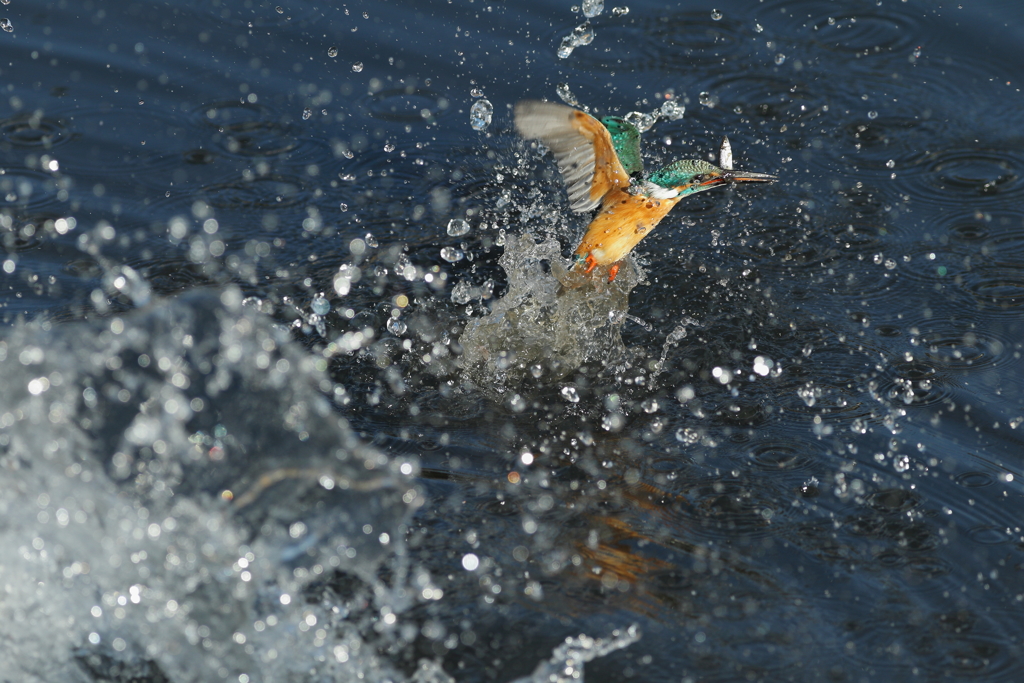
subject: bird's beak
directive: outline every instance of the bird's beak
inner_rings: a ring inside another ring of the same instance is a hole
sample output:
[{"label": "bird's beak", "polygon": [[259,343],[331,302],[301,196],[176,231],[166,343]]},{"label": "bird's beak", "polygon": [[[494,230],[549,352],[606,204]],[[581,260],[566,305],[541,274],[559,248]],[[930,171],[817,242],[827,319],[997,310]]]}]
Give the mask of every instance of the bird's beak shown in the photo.
[{"label": "bird's beak", "polygon": [[722,175],[722,182],[734,183],[749,182],[774,182],[778,178],[770,174],[732,170],[727,170]]}]

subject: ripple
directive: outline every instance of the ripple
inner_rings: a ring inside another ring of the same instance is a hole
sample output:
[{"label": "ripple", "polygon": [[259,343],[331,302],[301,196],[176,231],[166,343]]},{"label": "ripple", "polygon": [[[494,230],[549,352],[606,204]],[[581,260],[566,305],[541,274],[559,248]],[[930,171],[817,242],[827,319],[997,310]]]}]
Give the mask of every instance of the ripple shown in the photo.
[{"label": "ripple", "polygon": [[992,485],[995,481],[992,476],[986,473],[978,471],[972,471],[963,473],[957,476],[955,480],[957,484],[970,488],[978,488]]},{"label": "ripple", "polygon": [[708,91],[719,100],[718,107],[738,113],[750,114],[775,121],[804,122],[821,116],[829,107],[822,90],[811,85],[767,74],[753,75],[741,72],[725,75],[709,84]]},{"label": "ripple", "polygon": [[312,198],[312,193],[298,177],[279,175],[272,175],[259,177],[251,180],[242,179],[208,186],[202,189],[202,193],[211,206],[224,209],[270,209],[283,208],[307,204]]},{"label": "ripple", "polygon": [[[782,16],[789,30],[797,35],[798,39],[807,39],[819,47],[844,54],[855,53],[868,55],[909,50],[917,39],[918,29],[915,22],[906,16],[881,11],[873,2],[847,2],[840,5],[824,5],[816,0],[778,1],[764,6],[764,16]],[[823,7],[830,7],[841,11],[827,12]]]},{"label": "ripple", "polygon": [[47,150],[66,142],[72,137],[72,133],[62,120],[44,116],[40,117],[32,115],[23,114],[6,119],[0,120],[0,143],[7,142],[14,146],[22,148],[37,148]]},{"label": "ripple", "polygon": [[917,333],[915,337],[929,362],[950,369],[963,369],[984,367],[1003,364],[1012,360],[1013,341],[1007,336],[1003,336],[998,328],[991,326],[979,329],[966,323],[928,321],[915,327]]},{"label": "ripple", "polygon": [[917,165],[897,174],[897,183],[914,197],[926,196],[936,203],[961,206],[966,202],[982,200],[997,200],[1019,198],[1024,188],[1021,178],[1024,173],[1024,160],[1013,154],[997,149],[964,148],[948,150],[926,154]]},{"label": "ripple", "polygon": [[974,542],[985,545],[996,545],[1008,542],[1010,539],[1003,528],[998,527],[991,525],[981,525],[972,528],[968,531],[968,535]]},{"label": "ripple", "polygon": [[940,375],[935,365],[921,360],[917,361],[894,363],[886,373],[886,378],[881,381],[879,387],[879,394],[887,399],[915,406],[932,405],[947,401],[955,389],[944,376]]},{"label": "ripple", "polygon": [[981,267],[963,275],[963,289],[972,296],[980,309],[990,312],[1005,312],[1017,315],[1024,307],[1024,268],[996,267]]},{"label": "ripple", "polygon": [[887,231],[887,227],[880,223],[861,220],[857,220],[834,225],[829,230],[832,234],[835,241],[843,251],[854,253],[876,253],[880,248],[883,242],[882,237]]},{"label": "ripple", "polygon": [[[749,53],[750,39],[754,35],[743,22],[726,19],[715,21],[710,17],[710,11],[680,12],[659,16],[639,16],[634,19],[598,21],[594,23],[597,39],[594,45],[577,48],[569,59],[583,67],[608,71],[632,71],[655,70],[662,72],[692,72],[693,65],[724,68],[723,64],[728,63]],[[552,35],[551,42],[556,45],[567,32],[564,27]]]},{"label": "ripple", "polygon": [[42,172],[25,169],[9,169],[0,176],[0,208],[38,209],[55,201],[58,189],[56,180],[47,174]]},{"label": "ripple", "polygon": [[903,489],[884,489],[876,492],[867,497],[867,504],[872,508],[881,512],[899,513],[907,511],[920,505],[920,497],[917,493]]},{"label": "ripple", "polygon": [[427,87],[411,87],[381,90],[364,98],[361,104],[369,116],[378,120],[410,124],[414,123],[425,124],[436,119],[449,109],[448,99]]},{"label": "ripple", "polygon": [[237,101],[218,101],[199,106],[193,111],[192,118],[196,121],[216,129],[215,143],[224,151],[233,156],[252,158],[278,156],[294,151],[299,145],[298,139],[284,117],[275,118],[269,109],[260,105],[241,103]]},{"label": "ripple", "polygon": [[784,471],[796,471],[808,469],[816,462],[807,451],[807,443],[795,441],[773,441],[761,443],[751,448],[749,452],[752,460],[763,470],[771,472]]},{"label": "ripple", "polygon": [[762,536],[772,533],[772,525],[777,522],[779,516],[790,514],[790,506],[778,502],[787,499],[782,491],[772,491],[775,487],[763,485],[754,486],[749,483],[735,480],[714,480],[696,486],[686,496],[691,503],[700,527],[716,538],[723,533]]}]

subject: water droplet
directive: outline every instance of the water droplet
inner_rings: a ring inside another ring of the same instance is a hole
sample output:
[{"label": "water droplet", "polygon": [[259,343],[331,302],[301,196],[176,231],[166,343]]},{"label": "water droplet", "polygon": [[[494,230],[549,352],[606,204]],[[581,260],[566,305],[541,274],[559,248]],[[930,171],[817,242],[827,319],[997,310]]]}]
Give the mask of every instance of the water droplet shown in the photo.
[{"label": "water droplet", "polygon": [[895,166],[895,161],[891,159],[886,162],[886,167],[890,169],[894,168]]},{"label": "water droplet", "polygon": [[332,58],[333,58],[337,57],[338,53],[338,49],[333,46],[328,49],[328,56]]},{"label": "water droplet", "polygon": [[869,119],[873,120],[877,118],[878,114],[876,110],[870,110],[867,115]]},{"label": "water droplet", "polygon": [[283,7],[279,6],[278,6],[274,9],[278,12],[276,13],[282,14],[285,12],[284,11]]},{"label": "water droplet", "polygon": [[396,146],[392,143],[386,143],[384,147],[384,151],[389,153],[394,151]]},{"label": "water droplet", "polygon": [[615,16],[624,16],[628,14],[630,10],[627,6],[619,6],[621,7],[616,7],[612,9],[612,14]]},{"label": "water droplet", "polygon": [[701,105],[711,108],[715,106],[717,97],[715,98],[707,92],[701,92],[698,97],[698,101],[699,101]]},{"label": "water droplet", "polygon": [[485,99],[480,99],[472,104],[470,111],[470,120],[471,126],[474,130],[481,131],[485,130],[490,124],[492,120],[493,110],[493,106],[489,100]]},{"label": "water droplet", "polygon": [[308,120],[312,115],[312,110],[308,108],[305,108],[302,115],[303,120]]},{"label": "water droplet", "polygon": [[556,85],[556,93],[562,101],[571,106],[578,107],[580,106],[578,100],[572,92],[568,84],[563,82]]},{"label": "water droplet", "polygon": [[922,53],[922,49],[921,46],[919,46],[913,50],[912,55],[914,59],[920,58]]},{"label": "water droplet", "polygon": [[575,386],[564,386],[560,391],[561,396],[572,403],[577,403],[581,400],[577,390]]},{"label": "water droplet", "polygon": [[464,252],[460,249],[453,247],[443,247],[440,252],[441,257],[447,262],[454,263],[462,260],[465,256]]},{"label": "water droplet", "polygon": [[573,32],[573,36],[576,42],[576,46],[589,45],[593,40],[595,36],[595,33],[588,21],[576,27]]},{"label": "water droplet", "polygon": [[447,235],[454,237],[460,237],[469,233],[471,229],[470,224],[466,220],[459,218],[455,218],[450,220],[447,226]]},{"label": "water droplet", "polygon": [[644,400],[641,404],[642,408],[645,413],[652,414],[658,411],[659,407],[659,404],[657,400],[653,398],[649,398]]},{"label": "water droplet", "polygon": [[653,126],[657,119],[655,115],[644,113],[633,111],[635,112],[630,112],[623,117],[627,121],[636,127],[640,133],[645,133]]},{"label": "water droplet", "polygon": [[755,23],[754,29],[756,33],[761,33],[765,30],[764,29],[762,25],[758,23]]},{"label": "water droplet", "polygon": [[356,62],[352,64],[352,71],[357,73],[362,71],[364,67],[362,62]]},{"label": "water droplet", "polygon": [[387,330],[396,336],[400,336],[406,332],[407,328],[407,324],[403,321],[401,319],[392,317],[387,321],[386,326]]},{"label": "water droplet", "polygon": [[719,21],[722,19],[723,15],[719,10],[715,9],[713,9],[711,13],[711,18],[715,21]]},{"label": "water droplet", "polygon": [[663,103],[660,109],[661,115],[666,119],[670,121],[680,120],[685,114],[685,106],[677,100],[672,99]]},{"label": "water droplet", "polygon": [[472,286],[466,281],[461,281],[453,287],[451,298],[454,304],[461,305],[467,304],[472,298]]},{"label": "water droplet", "polygon": [[311,303],[311,309],[316,315],[323,316],[330,312],[331,308],[331,305],[328,299],[321,293],[314,297]]},{"label": "water droplet", "polygon": [[557,52],[557,56],[561,59],[565,59],[569,57],[575,47],[571,36],[565,36],[562,40]]},{"label": "water droplet", "polygon": [[475,87],[470,90],[471,97],[478,98],[483,97],[484,93],[483,90],[477,87]]},{"label": "water droplet", "polygon": [[343,202],[339,204],[339,208],[341,212],[347,212],[349,207],[346,203]]},{"label": "water droplet", "polygon": [[9,19],[5,18],[0,21],[0,27],[6,32],[13,32],[14,29],[13,25]]},{"label": "water droplet", "polygon": [[786,61],[786,56],[781,53],[777,53],[774,58],[774,63],[777,65],[781,65]]},{"label": "water droplet", "polygon": [[375,248],[379,246],[378,242],[372,234],[373,233],[367,233],[364,237],[364,241],[369,248]]},{"label": "water droplet", "polygon": [[582,7],[583,14],[588,18],[598,17],[604,11],[604,0],[583,0]]}]

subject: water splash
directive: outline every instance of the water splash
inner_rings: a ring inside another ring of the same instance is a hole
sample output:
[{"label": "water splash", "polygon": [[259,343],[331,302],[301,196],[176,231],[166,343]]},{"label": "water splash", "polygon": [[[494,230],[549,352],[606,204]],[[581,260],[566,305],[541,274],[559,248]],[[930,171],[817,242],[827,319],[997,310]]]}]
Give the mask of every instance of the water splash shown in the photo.
[{"label": "water splash", "polygon": [[562,258],[560,244],[552,238],[538,244],[531,235],[507,235],[504,255],[498,260],[508,276],[508,293],[494,304],[489,314],[469,321],[460,341],[463,348],[461,366],[470,379],[484,387],[500,386],[500,390],[515,385],[527,375],[530,367],[539,364],[549,380],[562,378],[586,362],[614,363],[625,357],[626,351],[619,332],[627,317],[629,292],[642,280],[642,274],[630,260],[625,263],[615,281],[610,283],[568,270],[571,265]]}]

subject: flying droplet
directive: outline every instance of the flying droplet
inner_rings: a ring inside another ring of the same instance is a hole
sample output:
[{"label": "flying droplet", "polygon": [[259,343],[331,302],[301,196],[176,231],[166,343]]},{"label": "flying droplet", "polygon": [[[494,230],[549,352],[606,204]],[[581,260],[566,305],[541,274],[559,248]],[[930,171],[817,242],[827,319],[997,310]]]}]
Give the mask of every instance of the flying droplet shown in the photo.
[{"label": "flying droplet", "polygon": [[311,309],[315,315],[323,316],[330,312],[331,308],[331,305],[328,299],[321,293],[314,297],[311,303]]},{"label": "flying droplet", "polygon": [[627,6],[619,6],[621,7],[616,7],[612,9],[612,14],[615,16],[624,16],[628,14],[630,10]]},{"label": "flying droplet", "polygon": [[719,21],[722,19],[723,15],[719,10],[715,9],[713,9],[711,13],[711,18],[715,21]]},{"label": "flying droplet", "polygon": [[285,12],[284,11],[283,7],[279,6],[278,6],[274,9],[278,12],[276,13],[282,14]]},{"label": "flying droplet", "polygon": [[312,115],[312,110],[308,108],[305,108],[302,115],[303,120],[308,120]]},{"label": "flying droplet", "polygon": [[454,247],[445,247],[441,249],[440,254],[443,259],[448,262],[453,263],[460,261],[464,258],[465,254],[462,250]]},{"label": "flying droplet", "polygon": [[13,32],[14,29],[13,25],[9,19],[5,18],[0,21],[0,27],[6,32]]},{"label": "flying droplet", "polygon": [[471,229],[470,224],[466,220],[459,218],[452,218],[447,225],[447,235],[454,237],[460,237],[469,233]]},{"label": "flying droplet", "polygon": [[389,142],[384,145],[384,151],[389,153],[394,151],[395,150],[395,146],[394,144]]},{"label": "flying droplet", "polygon": [[477,87],[473,87],[470,92],[472,98],[478,98],[483,97],[484,93],[483,90]]},{"label": "flying droplet", "polygon": [[470,110],[470,120],[471,126],[474,130],[481,131],[485,130],[490,124],[492,120],[493,110],[493,106],[489,100],[483,98],[474,102]]},{"label": "flying droplet", "polygon": [[328,56],[332,58],[333,58],[337,57],[338,53],[338,49],[337,48],[332,46],[328,50]]},{"label": "flying droplet", "polygon": [[685,114],[685,105],[674,99],[663,103],[660,109],[661,116],[670,121],[680,120]]},{"label": "flying droplet", "polygon": [[777,53],[774,58],[774,63],[777,65],[781,65],[786,61],[786,56],[781,53]]},{"label": "flying droplet", "polygon": [[556,87],[556,93],[563,102],[571,106],[578,107],[580,106],[579,102],[567,83],[559,83]]},{"label": "flying droplet", "polygon": [[583,0],[582,5],[582,10],[585,17],[590,18],[599,16],[604,11],[604,0]]},{"label": "flying droplet", "polygon": [[390,318],[386,324],[387,330],[396,336],[400,336],[406,332],[407,328],[407,324],[403,321],[397,318]]},{"label": "flying droplet", "polygon": [[698,101],[699,101],[701,105],[706,106],[710,108],[714,107],[716,103],[716,98],[715,98],[707,92],[701,92],[698,97]]},{"label": "flying droplet", "polygon": [[352,71],[357,73],[362,71],[364,67],[362,62],[356,62],[352,64]]},{"label": "flying droplet", "polygon": [[576,387],[570,386],[564,386],[560,391],[561,396],[572,403],[577,403],[581,400]]}]

